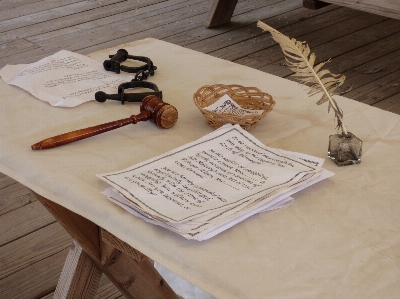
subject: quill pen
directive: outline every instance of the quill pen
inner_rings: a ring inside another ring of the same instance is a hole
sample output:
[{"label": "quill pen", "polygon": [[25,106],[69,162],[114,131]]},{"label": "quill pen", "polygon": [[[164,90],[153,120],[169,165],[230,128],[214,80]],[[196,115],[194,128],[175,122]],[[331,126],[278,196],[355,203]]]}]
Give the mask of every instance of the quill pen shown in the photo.
[{"label": "quill pen", "polygon": [[328,114],[331,108],[334,111],[337,122],[338,128],[341,128],[343,133],[347,135],[347,131],[343,123],[343,113],[332,96],[335,90],[344,83],[346,77],[343,75],[333,74],[328,70],[322,68],[329,60],[318,64],[314,66],[316,55],[310,51],[309,45],[284,35],[275,29],[260,21],[256,25],[265,31],[269,31],[274,39],[280,46],[285,56],[286,62],[290,69],[294,72],[293,76],[296,76],[300,82],[311,85],[309,92],[308,91],[309,96],[315,95],[317,93],[322,92],[323,94],[316,104],[320,105],[328,101]]}]

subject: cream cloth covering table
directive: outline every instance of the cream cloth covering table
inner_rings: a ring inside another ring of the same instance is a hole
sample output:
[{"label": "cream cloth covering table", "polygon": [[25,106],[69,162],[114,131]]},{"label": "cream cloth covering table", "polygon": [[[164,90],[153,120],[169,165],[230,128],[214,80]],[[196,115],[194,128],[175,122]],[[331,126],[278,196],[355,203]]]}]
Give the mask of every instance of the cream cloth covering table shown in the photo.
[{"label": "cream cloth covering table", "polygon": [[[347,128],[364,141],[361,165],[338,167],[328,159],[323,166],[337,175],[296,194],[294,204],[286,208],[254,216],[207,241],[189,241],[172,232],[134,217],[106,199],[101,193],[108,185],[94,175],[119,170],[160,154],[203,136],[212,130],[194,104],[192,98],[194,92],[203,85],[216,83],[255,86],[272,95],[276,103],[273,111],[249,132],[266,145],[321,157],[327,156],[328,136],[335,133],[333,113],[327,114],[327,107],[314,104],[318,97],[307,98],[307,88],[297,83],[155,39],[145,39],[113,48],[125,48],[130,54],[149,56],[158,68],[154,76],[148,79],[162,90],[165,101],[175,106],[179,112],[179,119],[175,127],[167,130],[160,129],[150,122],[125,127],[74,143],[45,151],[31,151],[30,145],[48,137],[74,130],[127,117],[139,111],[139,104],[108,101],[102,104],[92,101],[73,108],[52,107],[18,88],[0,81],[1,121],[0,144],[0,171],[17,180],[41,195],[92,221],[180,276],[218,298],[400,298],[400,116],[361,104],[343,97],[337,97],[338,104],[343,109]],[[101,63],[108,56],[110,48],[88,55]]]}]

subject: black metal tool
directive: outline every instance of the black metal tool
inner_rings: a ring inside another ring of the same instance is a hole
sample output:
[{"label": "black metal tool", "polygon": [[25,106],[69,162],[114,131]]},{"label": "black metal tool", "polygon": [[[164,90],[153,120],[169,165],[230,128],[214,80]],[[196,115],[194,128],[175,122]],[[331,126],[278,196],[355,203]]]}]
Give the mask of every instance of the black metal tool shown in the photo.
[{"label": "black metal tool", "polygon": [[[95,93],[95,99],[99,102],[105,102],[107,99],[121,101],[122,104],[127,101],[128,102],[141,102],[145,97],[150,95],[154,95],[161,99],[162,99],[162,91],[159,91],[158,87],[154,83],[143,81],[143,77],[145,73],[143,70],[137,73],[134,79],[129,82],[123,83],[118,86],[118,94],[107,94],[103,91],[99,91]],[[152,89],[154,92],[146,92],[126,93],[126,89],[133,89],[135,88],[145,88]]]},{"label": "black metal tool", "polygon": [[[122,71],[130,73],[136,73],[140,71],[144,71],[146,75],[146,79],[149,75],[153,76],[154,72],[157,68],[153,63],[150,58],[143,56],[134,56],[128,54],[127,50],[123,49],[119,49],[115,55],[109,55],[110,60],[104,60],[103,65],[105,70],[114,72],[118,74]],[[130,67],[120,64],[128,59],[136,60],[141,61],[146,63],[139,67]]]}]

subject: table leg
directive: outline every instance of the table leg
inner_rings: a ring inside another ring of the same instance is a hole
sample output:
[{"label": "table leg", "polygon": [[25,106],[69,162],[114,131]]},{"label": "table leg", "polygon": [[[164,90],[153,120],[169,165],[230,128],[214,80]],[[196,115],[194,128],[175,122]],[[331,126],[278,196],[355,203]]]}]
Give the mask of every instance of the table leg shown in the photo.
[{"label": "table leg", "polygon": [[238,0],[213,0],[209,13],[206,20],[204,24],[207,28],[209,28],[224,24],[230,22],[232,16]]},{"label": "table leg", "polygon": [[85,218],[33,192],[34,196],[41,202],[74,239],[76,243],[72,247],[65,264],[56,290],[57,298],[83,298],[87,299],[92,298],[96,293],[99,278],[103,272],[127,299],[133,298],[147,299],[154,298],[181,299],[169,286],[154,267],[152,261],[140,252],[136,250],[129,245]]}]

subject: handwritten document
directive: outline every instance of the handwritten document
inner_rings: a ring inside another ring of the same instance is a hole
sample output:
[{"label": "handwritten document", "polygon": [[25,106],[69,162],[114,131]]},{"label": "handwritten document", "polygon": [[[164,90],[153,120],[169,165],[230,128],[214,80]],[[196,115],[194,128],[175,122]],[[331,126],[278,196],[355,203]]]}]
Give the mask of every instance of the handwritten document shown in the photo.
[{"label": "handwritten document", "polygon": [[292,154],[278,149],[268,148],[239,126],[227,125],[193,142],[154,158],[120,171],[98,175],[103,180],[112,186],[103,192],[109,199],[136,215],[152,223],[160,225],[178,233],[189,239],[204,240],[256,213],[277,208],[283,206],[291,201],[290,195],[310,184],[333,175],[322,168],[323,159],[300,154]]},{"label": "handwritten document", "polygon": [[105,71],[102,64],[87,57],[70,51],[62,50],[37,62],[31,64],[17,65],[7,65],[0,70],[0,75],[6,83],[17,86],[24,89],[39,99],[48,102],[53,106],[73,107],[83,103],[94,99],[95,92],[102,90],[107,93],[116,93],[118,85],[131,80],[134,76],[126,74],[116,74],[111,72]]},{"label": "handwritten document", "polygon": [[228,96],[230,95],[224,94],[219,100],[212,104],[206,107],[203,109],[219,113],[226,113],[243,116],[241,115],[257,114],[261,114],[265,111],[263,110],[257,110],[247,109],[243,108]]}]

